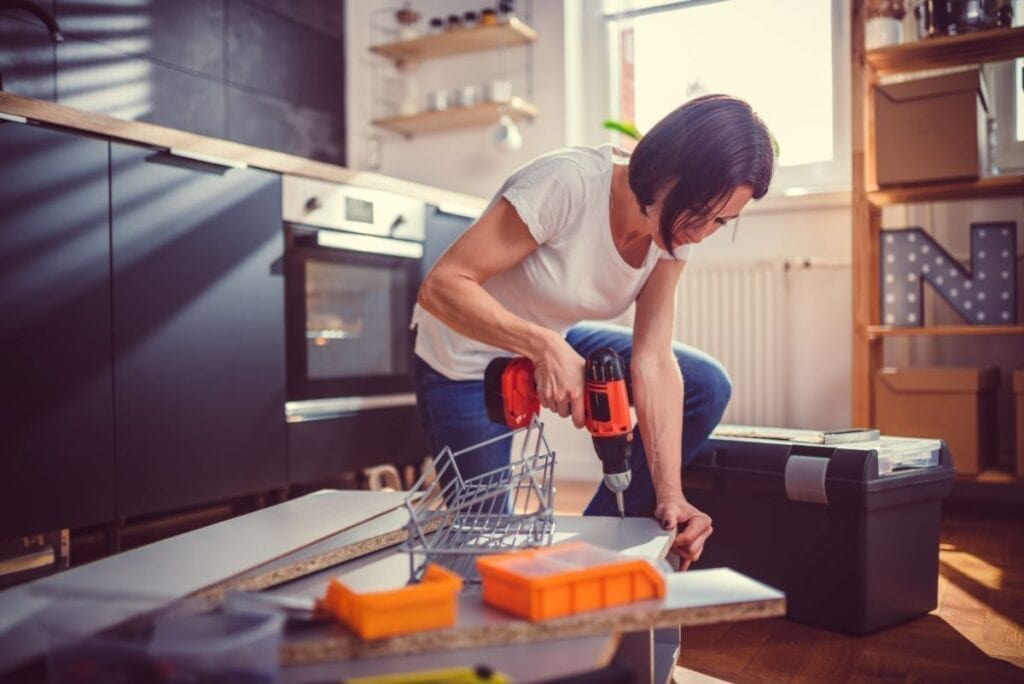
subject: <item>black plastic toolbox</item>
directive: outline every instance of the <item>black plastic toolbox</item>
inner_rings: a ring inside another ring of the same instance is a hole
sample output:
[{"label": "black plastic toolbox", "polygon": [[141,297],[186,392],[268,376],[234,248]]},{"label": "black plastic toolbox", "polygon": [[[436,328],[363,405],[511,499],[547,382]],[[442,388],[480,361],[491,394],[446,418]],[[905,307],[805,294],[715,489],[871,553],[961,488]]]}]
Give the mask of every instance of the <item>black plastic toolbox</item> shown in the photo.
[{"label": "black plastic toolbox", "polygon": [[941,500],[951,492],[954,472],[946,444],[936,441],[935,465],[894,469],[884,449],[855,445],[823,446],[749,439],[711,439],[684,471],[684,488],[688,501],[712,516],[714,531],[694,568],[729,567],[786,592],[788,618],[804,624],[852,634],[864,634],[925,614],[937,606],[939,533]]}]

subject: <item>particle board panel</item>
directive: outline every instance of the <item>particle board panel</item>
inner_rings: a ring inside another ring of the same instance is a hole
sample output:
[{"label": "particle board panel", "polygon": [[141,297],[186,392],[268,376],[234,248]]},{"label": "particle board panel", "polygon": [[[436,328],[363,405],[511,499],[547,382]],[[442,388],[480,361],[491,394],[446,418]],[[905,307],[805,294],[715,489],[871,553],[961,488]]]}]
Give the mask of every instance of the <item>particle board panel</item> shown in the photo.
[{"label": "particle board panel", "polygon": [[229,591],[261,591],[296,580],[332,567],[403,543],[408,537],[406,526],[408,519],[407,510],[403,507],[374,518],[310,546],[277,559],[203,590],[195,596],[207,605],[218,604]]},{"label": "particle board panel", "polygon": [[78,636],[91,634],[128,619],[157,610],[198,591],[398,508],[404,501],[406,493],[325,490],[116,555],[0,593],[0,671],[42,651],[45,636],[37,627],[57,626]]},{"label": "particle board panel", "polygon": [[618,644],[618,639],[610,634],[572,639],[557,639],[530,645],[527,653],[523,649],[498,646],[462,650],[456,653],[448,651],[407,655],[383,659],[350,660],[343,663],[327,662],[282,668],[279,674],[282,684],[347,680],[359,677],[367,677],[482,665],[509,676],[515,682],[555,681],[569,676],[580,675],[607,666]]},{"label": "particle board panel", "polygon": [[[786,612],[783,594],[726,568],[669,574],[666,598],[536,623],[518,619],[482,604],[479,587],[468,587],[460,594],[458,623],[452,628],[365,642],[338,624],[324,624],[295,635],[282,646],[282,664],[293,666],[356,659],[470,649],[649,630],[653,628],[778,616]],[[672,537],[653,520],[636,518],[559,517],[555,543],[578,538],[638,557],[665,558]],[[409,563],[404,554],[386,552],[335,575],[360,592],[400,587],[409,580]],[[322,595],[330,575],[324,574],[293,589],[307,596]]]}]

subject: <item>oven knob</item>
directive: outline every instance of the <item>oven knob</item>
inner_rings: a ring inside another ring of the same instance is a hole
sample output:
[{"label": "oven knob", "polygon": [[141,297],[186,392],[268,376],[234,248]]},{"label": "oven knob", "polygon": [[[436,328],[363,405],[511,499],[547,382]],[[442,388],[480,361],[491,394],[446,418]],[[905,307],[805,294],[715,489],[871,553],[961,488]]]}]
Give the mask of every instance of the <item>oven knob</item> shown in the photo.
[{"label": "oven knob", "polygon": [[391,224],[389,228],[389,236],[394,236],[397,230],[406,223],[407,223],[407,219],[402,215],[398,215]]},{"label": "oven knob", "polygon": [[323,205],[320,199],[315,196],[311,196],[305,203],[304,207],[306,212],[309,213],[321,209]]}]

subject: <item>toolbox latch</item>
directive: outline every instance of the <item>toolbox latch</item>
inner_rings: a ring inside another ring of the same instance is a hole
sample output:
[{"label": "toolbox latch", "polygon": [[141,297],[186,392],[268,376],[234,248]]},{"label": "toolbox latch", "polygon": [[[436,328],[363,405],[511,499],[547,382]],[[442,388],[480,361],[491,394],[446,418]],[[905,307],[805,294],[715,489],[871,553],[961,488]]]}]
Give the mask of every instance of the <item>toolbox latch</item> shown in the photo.
[{"label": "toolbox latch", "polygon": [[821,504],[828,504],[828,500],[825,486],[827,469],[829,462],[828,458],[795,455],[791,455],[786,462],[784,479],[787,499],[791,501],[797,501]]}]

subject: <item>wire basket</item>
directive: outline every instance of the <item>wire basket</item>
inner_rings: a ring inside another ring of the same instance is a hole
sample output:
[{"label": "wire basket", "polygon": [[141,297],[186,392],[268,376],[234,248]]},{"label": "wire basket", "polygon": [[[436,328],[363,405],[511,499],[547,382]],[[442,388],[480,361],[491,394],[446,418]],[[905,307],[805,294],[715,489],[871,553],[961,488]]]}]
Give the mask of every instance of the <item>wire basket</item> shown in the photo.
[{"label": "wire basket", "polygon": [[[431,479],[425,473],[414,486],[404,502],[409,512],[408,537],[403,549],[409,553],[411,579],[419,581],[427,562],[437,563],[459,574],[466,582],[475,583],[480,581],[475,566],[475,556],[551,544],[554,528],[553,502],[554,498],[553,474],[555,458],[544,437],[544,426],[535,415],[530,425],[456,452],[446,447],[432,460],[436,476]],[[499,442],[516,440],[521,436],[522,441],[509,464],[468,479],[463,478],[458,466],[459,459],[472,458],[474,453]]]}]

